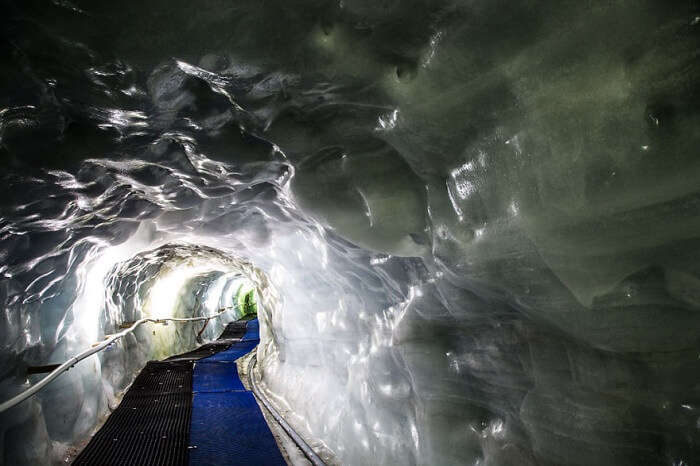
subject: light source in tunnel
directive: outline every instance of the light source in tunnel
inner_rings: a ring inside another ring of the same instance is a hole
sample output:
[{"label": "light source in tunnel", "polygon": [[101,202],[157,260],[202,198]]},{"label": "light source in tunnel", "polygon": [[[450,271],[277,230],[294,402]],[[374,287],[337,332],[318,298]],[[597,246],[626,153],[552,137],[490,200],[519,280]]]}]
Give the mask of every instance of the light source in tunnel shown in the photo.
[{"label": "light source in tunnel", "polygon": [[144,315],[159,318],[171,317],[175,315],[177,305],[181,290],[189,280],[201,274],[214,270],[213,266],[194,259],[189,259],[185,263],[175,264],[169,264],[160,271],[154,283],[150,289],[144,308]]},{"label": "light source in tunnel", "polygon": [[[177,315],[181,295],[188,282],[198,276],[219,270],[220,266],[219,262],[207,262],[206,260],[190,258],[183,263],[169,264],[165,270],[161,269],[150,289],[144,308],[144,314],[151,317],[160,318],[171,317]],[[256,294],[256,289],[253,283],[241,277],[236,273],[227,273],[218,278],[215,282],[208,287],[204,303],[207,310],[212,312],[221,308],[234,306],[243,314],[257,313]]]}]

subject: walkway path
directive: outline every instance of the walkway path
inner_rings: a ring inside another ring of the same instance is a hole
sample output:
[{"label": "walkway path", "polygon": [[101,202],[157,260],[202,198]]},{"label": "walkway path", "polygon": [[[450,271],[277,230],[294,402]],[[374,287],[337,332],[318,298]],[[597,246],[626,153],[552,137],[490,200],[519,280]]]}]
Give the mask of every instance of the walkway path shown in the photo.
[{"label": "walkway path", "polygon": [[259,342],[258,320],[243,319],[229,324],[217,341],[203,346],[191,352],[172,357],[164,361],[150,361],[137,377],[120,404],[76,459],[74,465],[124,466],[129,465],[189,465],[194,466],[217,465],[259,465],[282,466],[286,464],[252,393],[246,390],[239,378],[235,361],[255,348]]}]

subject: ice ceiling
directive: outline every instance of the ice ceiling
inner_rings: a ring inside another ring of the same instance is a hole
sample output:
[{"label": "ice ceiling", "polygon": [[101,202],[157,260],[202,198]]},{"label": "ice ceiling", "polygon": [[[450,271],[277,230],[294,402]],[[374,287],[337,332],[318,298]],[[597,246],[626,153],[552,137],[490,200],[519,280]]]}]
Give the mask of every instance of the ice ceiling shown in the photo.
[{"label": "ice ceiling", "polygon": [[[258,288],[263,343],[257,350],[266,387],[342,464],[495,465],[691,465],[700,462],[700,10],[698,1],[352,0],[338,1],[28,1],[2,3],[0,53],[0,301],[0,394],[4,400],[36,380],[25,368],[63,361],[125,322],[147,315],[204,315],[232,302],[241,285]],[[196,325],[150,330],[75,368],[39,396],[0,416],[0,463],[48,464],[88,435],[145,360],[195,346]],[[215,338],[221,322],[206,329],[205,338]]]}]

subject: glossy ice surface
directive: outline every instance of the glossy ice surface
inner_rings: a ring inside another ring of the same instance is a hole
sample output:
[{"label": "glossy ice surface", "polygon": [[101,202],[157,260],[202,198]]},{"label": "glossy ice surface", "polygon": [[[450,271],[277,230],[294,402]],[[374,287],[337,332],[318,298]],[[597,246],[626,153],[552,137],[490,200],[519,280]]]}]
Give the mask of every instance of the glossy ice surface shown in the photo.
[{"label": "glossy ice surface", "polygon": [[[691,465],[700,462],[700,59],[700,7],[696,1],[607,0],[539,2],[521,0],[163,1],[46,1],[2,2],[0,54],[0,301],[0,394],[7,399],[26,383],[26,367],[60,362],[141,313],[201,315],[233,301],[242,283],[256,289],[262,339],[258,354],[264,384],[306,430],[344,464],[605,465]],[[0,417],[0,463],[47,464],[86,436],[145,360],[192,347],[198,327],[165,327],[77,366],[37,397]],[[203,336],[210,339],[219,328],[212,323]]]}]

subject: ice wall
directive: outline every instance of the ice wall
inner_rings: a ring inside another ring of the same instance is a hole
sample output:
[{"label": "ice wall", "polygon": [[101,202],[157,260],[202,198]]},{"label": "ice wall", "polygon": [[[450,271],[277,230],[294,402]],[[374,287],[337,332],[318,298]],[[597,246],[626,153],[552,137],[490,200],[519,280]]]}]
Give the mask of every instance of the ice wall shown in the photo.
[{"label": "ice wall", "polygon": [[[183,2],[27,2],[4,5],[0,110],[0,149],[3,160],[0,291],[5,306],[0,331],[0,386],[14,379],[17,366],[41,363],[89,333],[78,319],[88,278],[105,276],[108,270],[87,271],[110,253],[124,262],[164,244],[192,243],[246,259],[266,273],[271,304],[261,314],[260,374],[272,397],[344,464],[614,465],[693,464],[700,461],[698,439],[700,286],[698,265],[698,65],[700,5],[685,1],[503,1]],[[109,301],[104,319],[120,320],[147,303]],[[183,313],[193,309],[194,287],[175,301]],[[128,272],[109,285],[129,289]],[[5,433],[5,446],[30,435]],[[145,267],[142,278],[149,281],[158,272]],[[217,252],[204,262],[224,260]]]}]

